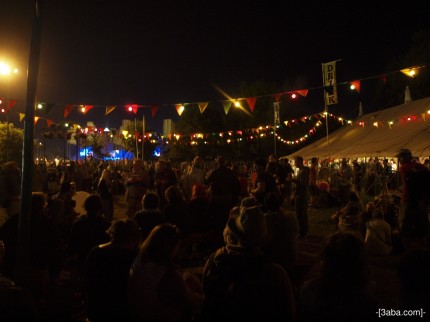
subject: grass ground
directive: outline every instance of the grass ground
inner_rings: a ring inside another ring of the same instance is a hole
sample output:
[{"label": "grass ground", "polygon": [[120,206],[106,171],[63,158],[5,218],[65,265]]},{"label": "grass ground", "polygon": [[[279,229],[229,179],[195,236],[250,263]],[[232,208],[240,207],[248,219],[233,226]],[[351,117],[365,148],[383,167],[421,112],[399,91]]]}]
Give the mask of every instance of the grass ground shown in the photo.
[{"label": "grass ground", "polygon": [[324,237],[336,231],[335,228],[335,223],[331,217],[339,208],[325,208],[327,209],[319,208],[309,208],[308,211],[309,230],[309,234],[312,235]]}]

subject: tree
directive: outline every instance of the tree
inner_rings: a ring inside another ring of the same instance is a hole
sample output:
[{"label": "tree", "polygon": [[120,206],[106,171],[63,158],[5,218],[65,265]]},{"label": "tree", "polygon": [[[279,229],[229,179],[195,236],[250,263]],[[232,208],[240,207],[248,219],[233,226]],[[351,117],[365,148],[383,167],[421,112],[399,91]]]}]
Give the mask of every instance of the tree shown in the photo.
[{"label": "tree", "polygon": [[[148,139],[147,136],[143,137],[143,121],[136,120],[135,122],[130,120],[123,129],[123,131],[127,131],[127,135],[125,137],[121,132],[122,147],[127,151],[131,152],[137,158],[142,158],[142,141],[143,143],[143,147],[144,159],[147,160],[151,159],[155,148],[159,143],[157,138]],[[145,129],[145,133],[151,133],[154,131],[149,127]]]},{"label": "tree", "polygon": [[379,81],[373,88],[373,96],[369,104],[372,105],[377,109],[385,108],[395,106],[404,103],[405,86],[409,86],[412,99],[418,99],[430,96],[430,66],[428,66],[430,59],[430,29],[424,29],[412,35],[411,40],[411,46],[402,57],[395,57],[390,61],[386,63],[386,71],[397,71],[409,67],[419,67],[417,77],[411,78],[399,72],[388,75],[386,82]]},{"label": "tree", "polygon": [[[0,151],[3,151],[0,155],[0,163],[2,164],[8,161],[15,161],[21,164],[22,160],[22,155],[23,139],[24,131],[21,129],[17,128],[16,129],[12,123],[9,123],[9,134],[7,128],[7,123],[0,122]],[[6,146],[8,150],[8,153],[6,153]],[[8,156],[8,160],[6,160],[6,155]]]}]

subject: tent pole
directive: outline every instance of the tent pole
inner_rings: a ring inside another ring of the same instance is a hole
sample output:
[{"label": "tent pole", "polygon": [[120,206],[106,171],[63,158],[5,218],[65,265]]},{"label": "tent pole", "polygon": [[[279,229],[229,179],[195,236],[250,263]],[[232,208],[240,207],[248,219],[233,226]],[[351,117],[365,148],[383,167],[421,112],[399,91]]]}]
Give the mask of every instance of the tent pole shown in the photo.
[{"label": "tent pole", "polygon": [[[329,138],[328,121],[328,117],[329,115],[328,110],[328,106],[325,97],[325,93],[323,89],[324,105],[324,112],[326,123],[326,137],[328,152],[328,161],[330,165],[330,145]],[[324,72],[324,64],[322,64],[322,71],[323,81],[323,85],[325,85]]]}]

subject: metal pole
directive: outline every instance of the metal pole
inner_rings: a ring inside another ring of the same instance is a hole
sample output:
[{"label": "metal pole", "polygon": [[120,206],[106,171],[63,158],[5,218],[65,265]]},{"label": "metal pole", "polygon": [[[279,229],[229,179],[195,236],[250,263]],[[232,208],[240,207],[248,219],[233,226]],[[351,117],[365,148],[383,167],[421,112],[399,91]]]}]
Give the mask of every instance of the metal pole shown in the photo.
[{"label": "metal pole", "polygon": [[26,107],[26,113],[24,125],[24,132],[22,166],[21,191],[20,213],[18,226],[17,261],[16,281],[18,285],[24,285],[26,281],[25,277],[28,269],[29,255],[31,219],[32,179],[34,144],[33,138],[34,136],[34,118],[36,101],[38,70],[39,72],[39,64],[41,41],[41,16],[43,8],[42,0],[36,0],[35,5],[31,38],[28,69]]},{"label": "metal pole", "polygon": [[[323,90],[324,100],[324,111],[326,122],[326,138],[328,150],[328,162],[330,166],[330,144],[329,140],[328,121],[328,114],[329,116],[328,110],[328,106],[326,100],[325,93],[325,89]],[[325,76],[324,64],[322,64],[322,68],[323,84],[325,87],[325,83],[324,74]]]},{"label": "metal pole", "polygon": [[44,135],[43,138],[43,155],[44,165],[46,161],[46,139]]},{"label": "metal pole", "polygon": [[277,128],[280,124],[280,110],[279,112],[280,107],[280,103],[278,102],[274,102],[273,107],[274,105],[274,154],[276,155],[277,150],[276,143],[276,130]]},{"label": "metal pole", "polygon": [[276,141],[276,125],[274,128],[274,154],[275,156],[277,152]]},{"label": "metal pole", "polygon": [[145,135],[145,117],[143,114],[142,121],[142,160],[144,160],[144,151]]},{"label": "metal pole", "polygon": [[68,138],[64,137],[64,148],[63,159],[65,163],[67,157],[66,153],[67,149],[67,139]]},{"label": "metal pole", "polygon": [[137,118],[135,118],[135,140],[136,150],[136,154],[135,158],[137,159],[139,158],[138,143],[138,136],[136,135],[137,131]]},{"label": "metal pole", "polygon": [[6,133],[6,142],[5,146],[6,150],[6,162],[10,161],[9,160],[9,128],[9,111],[6,110],[6,122],[7,126]]},{"label": "metal pole", "polygon": [[79,148],[80,134],[78,133],[75,134],[76,144],[76,159],[75,157],[76,161],[76,165],[78,163],[79,159],[79,154],[80,150],[79,152],[80,146]]}]

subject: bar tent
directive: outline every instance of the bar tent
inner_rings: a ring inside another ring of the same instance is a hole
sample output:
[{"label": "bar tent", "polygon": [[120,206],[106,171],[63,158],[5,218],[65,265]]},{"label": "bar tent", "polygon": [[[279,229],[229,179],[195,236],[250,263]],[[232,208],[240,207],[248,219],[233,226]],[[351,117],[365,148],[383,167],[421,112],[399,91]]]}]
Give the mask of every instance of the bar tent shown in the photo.
[{"label": "bar tent", "polygon": [[328,139],[325,137],[291,154],[283,157],[291,159],[296,155],[301,155],[306,161],[313,157],[317,157],[321,160],[326,159],[336,160],[342,158],[347,158],[351,159],[375,157],[395,158],[396,153],[402,148],[407,148],[411,150],[414,156],[422,158],[430,158],[430,97],[428,97],[360,116],[350,125],[345,125],[329,134]]}]

